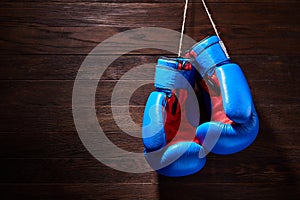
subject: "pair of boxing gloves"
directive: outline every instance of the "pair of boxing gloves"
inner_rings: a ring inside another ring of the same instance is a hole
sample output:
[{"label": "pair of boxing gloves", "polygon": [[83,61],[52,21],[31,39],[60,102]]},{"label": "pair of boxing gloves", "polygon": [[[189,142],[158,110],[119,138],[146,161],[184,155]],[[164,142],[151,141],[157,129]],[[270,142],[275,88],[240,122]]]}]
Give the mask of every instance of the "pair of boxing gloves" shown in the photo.
[{"label": "pair of boxing gloves", "polygon": [[[223,45],[217,36],[211,36],[201,41],[192,47],[183,58],[169,58],[163,57],[159,58],[156,68],[155,79],[155,84],[156,91],[151,93],[145,106],[142,129],[142,137],[145,149],[144,151],[145,157],[151,167],[160,174],[173,177],[180,176],[184,176],[196,173],[204,167],[206,160],[206,155],[210,152],[223,155],[236,153],[248,147],[255,139],[258,133],[259,125],[259,120],[252,99],[251,93],[245,77],[242,71],[238,65],[231,62]],[[205,112],[209,117],[210,120],[200,123],[200,118],[203,112],[199,108],[199,97],[205,108]]]}]

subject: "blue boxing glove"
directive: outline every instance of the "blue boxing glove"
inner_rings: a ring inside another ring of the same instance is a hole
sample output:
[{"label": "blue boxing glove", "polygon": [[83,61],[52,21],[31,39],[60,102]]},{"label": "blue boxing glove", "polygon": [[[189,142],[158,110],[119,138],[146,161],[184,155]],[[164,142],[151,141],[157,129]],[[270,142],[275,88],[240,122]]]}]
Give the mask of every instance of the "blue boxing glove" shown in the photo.
[{"label": "blue boxing glove", "polygon": [[[201,124],[197,129],[197,138],[204,148],[217,154],[230,154],[238,152],[249,146],[255,139],[258,133],[259,127],[259,121],[252,99],[249,87],[243,73],[238,65],[230,62],[230,61],[225,48],[217,36],[211,36],[199,42],[188,52],[187,56],[193,58],[193,64],[199,72],[201,77],[200,85],[203,90],[203,95],[206,96],[206,108],[211,117],[211,121]],[[208,136],[209,139],[204,139]]]},{"label": "blue boxing glove", "polygon": [[199,112],[198,102],[193,89],[195,71],[188,59],[184,58],[170,58],[160,57],[156,66],[155,81],[156,91],[152,92],[149,97],[144,112],[142,131],[142,136],[145,149],[144,151],[146,159],[152,168],[162,175],[174,177],[180,176],[184,176],[198,172],[205,164],[205,152],[196,137],[196,128],[199,124],[200,117]]}]

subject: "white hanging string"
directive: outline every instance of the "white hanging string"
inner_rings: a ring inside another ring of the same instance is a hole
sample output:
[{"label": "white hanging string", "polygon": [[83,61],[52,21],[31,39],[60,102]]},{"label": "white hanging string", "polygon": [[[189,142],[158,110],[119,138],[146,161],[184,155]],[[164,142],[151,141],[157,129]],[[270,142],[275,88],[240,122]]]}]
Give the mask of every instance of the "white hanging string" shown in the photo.
[{"label": "white hanging string", "polygon": [[185,26],[186,16],[188,5],[188,0],[185,1],[185,6],[184,10],[183,19],[181,31],[181,35],[179,44],[178,57],[180,57],[182,52],[182,50],[183,37]]},{"label": "white hanging string", "polygon": [[214,22],[208,9],[204,0],[202,0],[202,3],[209,18],[211,23],[218,38],[220,39],[216,26]]},{"label": "white hanging string", "polygon": [[209,18],[214,30],[216,34],[219,39],[219,42],[227,57],[229,58],[229,55],[223,42],[220,37],[216,26],[208,9],[204,0],[202,0],[202,3]]}]

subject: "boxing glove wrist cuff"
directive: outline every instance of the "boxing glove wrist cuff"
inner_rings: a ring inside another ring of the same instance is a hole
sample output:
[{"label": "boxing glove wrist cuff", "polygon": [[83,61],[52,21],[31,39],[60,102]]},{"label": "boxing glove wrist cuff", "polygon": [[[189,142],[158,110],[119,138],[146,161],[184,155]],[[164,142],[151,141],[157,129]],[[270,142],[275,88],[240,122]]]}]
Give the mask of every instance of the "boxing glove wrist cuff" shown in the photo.
[{"label": "boxing glove wrist cuff", "polygon": [[155,79],[155,83],[154,84],[157,90],[169,93],[173,90],[182,88],[184,89],[188,87],[188,84],[193,84],[193,78],[194,71],[190,62],[189,63],[190,59],[186,58],[170,58],[162,57],[158,59],[158,63],[156,67]]},{"label": "boxing glove wrist cuff", "polygon": [[221,42],[217,36],[211,36],[204,39],[192,47],[189,53],[190,57],[194,58],[194,63],[203,78],[207,74],[212,75],[208,73],[214,71],[210,69],[212,69],[216,67],[230,62],[229,58],[227,54],[224,50],[220,42]]}]

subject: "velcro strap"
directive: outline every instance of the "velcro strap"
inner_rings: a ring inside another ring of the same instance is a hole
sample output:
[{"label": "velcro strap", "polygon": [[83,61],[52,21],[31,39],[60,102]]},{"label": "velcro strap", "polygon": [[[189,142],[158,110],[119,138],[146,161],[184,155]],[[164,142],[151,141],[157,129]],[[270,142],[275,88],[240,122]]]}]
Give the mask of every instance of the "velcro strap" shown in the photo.
[{"label": "velcro strap", "polygon": [[198,69],[202,77],[207,73],[213,68],[222,64],[230,62],[229,61],[229,59],[225,52],[220,44],[220,39],[216,36],[213,36],[206,38],[195,45],[192,48],[190,52],[190,56],[194,58],[198,66]]},{"label": "velcro strap", "polygon": [[155,80],[155,87],[158,89],[168,90],[171,91],[175,89],[183,89],[188,88],[188,84],[193,84],[194,79],[193,78],[194,74],[194,70],[192,68],[190,63],[188,61],[191,59],[183,58],[169,58],[161,57],[163,58],[159,58],[158,63],[156,67]]}]

